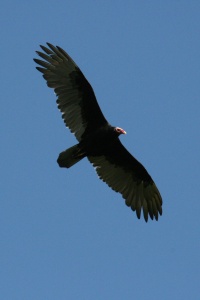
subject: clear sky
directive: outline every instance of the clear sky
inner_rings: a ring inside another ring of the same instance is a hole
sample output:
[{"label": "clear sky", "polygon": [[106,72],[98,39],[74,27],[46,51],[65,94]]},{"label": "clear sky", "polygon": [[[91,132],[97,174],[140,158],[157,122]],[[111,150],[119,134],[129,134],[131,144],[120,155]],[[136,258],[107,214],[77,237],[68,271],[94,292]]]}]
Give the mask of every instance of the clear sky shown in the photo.
[{"label": "clear sky", "polygon": [[[0,232],[0,294],[2,300],[55,300],[79,300],[163,299],[197,300],[200,296],[200,197],[199,169],[200,162],[200,1],[65,1],[14,1],[4,0],[1,4],[0,17],[1,39],[1,119],[1,129]],[[56,162],[59,153],[77,142],[75,137],[66,129],[56,106],[56,97],[37,70],[33,61],[40,44],[47,42],[61,46],[71,55],[93,87],[104,114],[111,124],[124,128],[129,133],[120,140],[136,158],[143,163],[155,181],[163,197],[163,215],[158,222],[138,220],[134,212],[127,208],[122,198],[99,180],[86,158],[70,169],[60,169]]]}]

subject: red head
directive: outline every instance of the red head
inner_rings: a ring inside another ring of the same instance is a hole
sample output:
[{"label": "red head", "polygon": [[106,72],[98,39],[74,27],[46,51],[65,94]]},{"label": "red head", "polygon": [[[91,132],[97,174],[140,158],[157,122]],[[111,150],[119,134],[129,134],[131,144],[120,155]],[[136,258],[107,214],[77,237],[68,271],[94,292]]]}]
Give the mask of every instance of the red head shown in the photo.
[{"label": "red head", "polygon": [[126,131],[119,127],[115,127],[115,129],[114,129],[119,135],[122,134],[126,134]]}]

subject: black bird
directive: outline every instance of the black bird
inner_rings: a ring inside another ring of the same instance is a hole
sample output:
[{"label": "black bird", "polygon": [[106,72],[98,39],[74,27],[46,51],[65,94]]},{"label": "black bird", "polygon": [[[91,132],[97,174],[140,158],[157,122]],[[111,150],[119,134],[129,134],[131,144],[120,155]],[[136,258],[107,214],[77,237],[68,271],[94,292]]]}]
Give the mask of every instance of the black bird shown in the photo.
[{"label": "black bird", "polygon": [[137,217],[140,218],[142,209],[146,223],[148,220],[148,214],[152,220],[158,220],[158,214],[162,215],[162,198],[153,180],[141,163],[136,160],[126,149],[121,143],[119,139],[119,134],[127,134],[121,127],[114,127],[109,124],[105,118],[97,102],[93,89],[79,68],[67,53],[60,47],[47,43],[48,47],[40,46],[44,52],[36,51],[43,60],[33,59],[40,66],[36,69],[41,72],[49,87],[54,89],[57,96],[57,104],[66,125],[75,136],[79,143],[66,150],[60,154],[57,161],[60,167],[69,168],[85,157],[90,161],[95,168],[99,178],[105,182],[115,191],[121,193],[127,206],[130,206],[132,210],[136,212]]}]

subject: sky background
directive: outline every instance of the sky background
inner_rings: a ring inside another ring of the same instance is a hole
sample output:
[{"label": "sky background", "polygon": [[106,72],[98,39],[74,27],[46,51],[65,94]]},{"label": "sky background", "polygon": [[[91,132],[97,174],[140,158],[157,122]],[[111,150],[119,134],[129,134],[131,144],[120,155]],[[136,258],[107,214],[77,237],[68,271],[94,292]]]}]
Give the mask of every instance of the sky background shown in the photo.
[{"label": "sky background", "polygon": [[[200,291],[200,198],[199,168],[200,162],[200,37],[200,1],[65,1],[14,1],[4,0],[1,4],[0,16],[1,44],[1,70],[0,74],[1,88],[1,130],[0,231],[0,295],[3,300],[50,300],[59,299],[108,300],[135,299],[146,300],[199,299]],[[120,139],[128,149],[147,169],[155,181],[163,197],[163,215],[158,222],[138,220],[134,212],[125,205],[121,195],[114,192],[99,180],[86,158],[70,169],[60,169],[56,162],[59,153],[77,142],[75,137],[66,129],[56,106],[56,97],[35,67],[33,60],[40,45],[46,42],[61,46],[72,56],[91,84],[104,114],[111,124],[124,128],[128,134]]]}]

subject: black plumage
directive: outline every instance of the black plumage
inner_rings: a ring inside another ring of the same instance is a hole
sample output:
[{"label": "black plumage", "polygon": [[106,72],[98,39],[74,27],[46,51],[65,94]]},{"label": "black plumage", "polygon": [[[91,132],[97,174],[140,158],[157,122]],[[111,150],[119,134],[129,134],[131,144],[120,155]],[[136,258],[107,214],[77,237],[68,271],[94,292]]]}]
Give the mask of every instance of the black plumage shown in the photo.
[{"label": "black plumage", "polygon": [[143,209],[144,220],[148,221],[148,215],[152,219],[158,220],[158,214],[162,215],[162,198],[153,180],[146,170],[126,149],[121,143],[118,135],[126,133],[122,128],[111,126],[105,118],[97,102],[93,89],[79,68],[67,53],[61,48],[47,43],[48,47],[41,46],[43,52],[37,51],[37,54],[44,60],[36,59],[33,60],[40,66],[36,68],[41,72],[49,87],[53,88],[57,96],[57,104],[66,125],[75,136],[79,143],[64,151],[60,154],[57,161],[60,167],[64,167],[69,168],[80,160],[85,157],[93,164],[100,179],[107,183],[111,188],[117,192],[121,193],[125,201],[126,205],[131,207],[139,219]]}]

